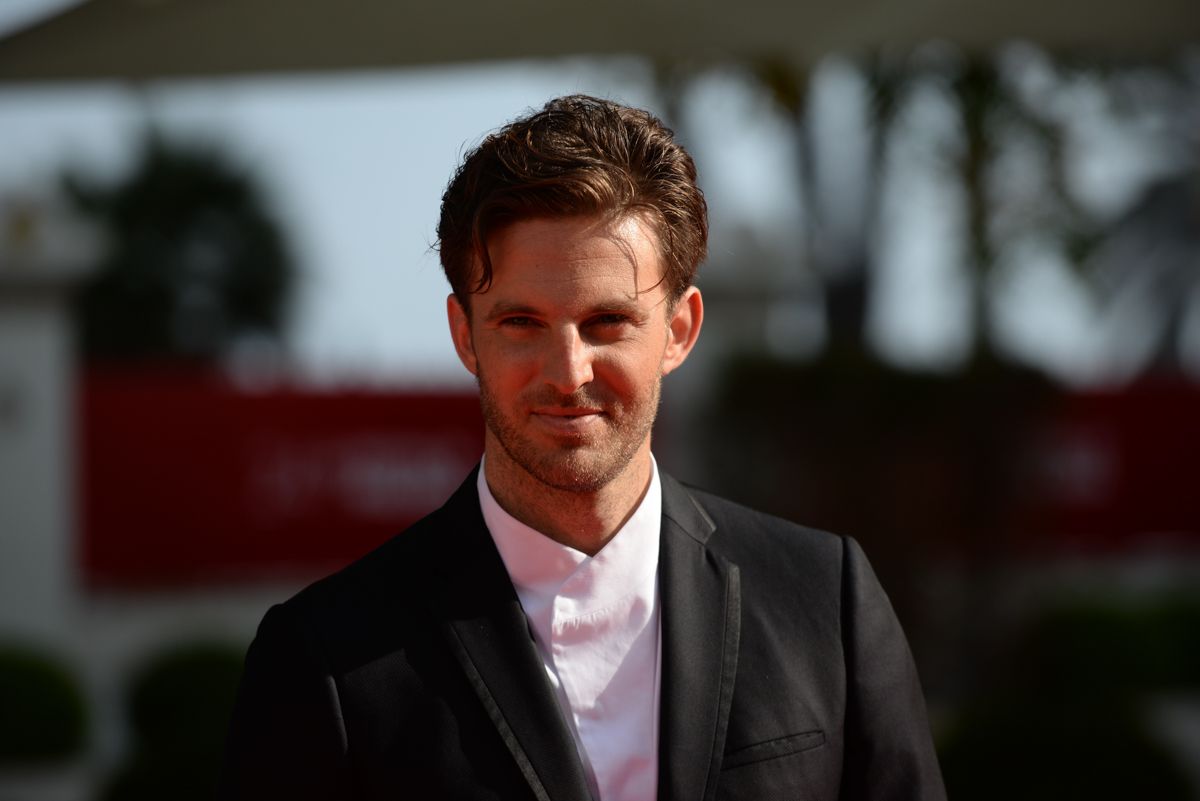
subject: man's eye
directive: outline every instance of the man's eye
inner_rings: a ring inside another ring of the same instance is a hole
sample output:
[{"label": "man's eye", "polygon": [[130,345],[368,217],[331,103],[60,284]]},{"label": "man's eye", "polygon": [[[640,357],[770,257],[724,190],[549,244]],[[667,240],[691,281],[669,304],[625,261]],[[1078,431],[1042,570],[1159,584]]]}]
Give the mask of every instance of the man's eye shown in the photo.
[{"label": "man's eye", "polygon": [[501,325],[508,327],[521,328],[530,327],[536,324],[532,318],[525,316],[513,316],[505,318],[501,321]]},{"label": "man's eye", "polygon": [[599,315],[592,319],[593,324],[608,326],[621,325],[629,322],[629,317],[623,314],[617,313]]}]

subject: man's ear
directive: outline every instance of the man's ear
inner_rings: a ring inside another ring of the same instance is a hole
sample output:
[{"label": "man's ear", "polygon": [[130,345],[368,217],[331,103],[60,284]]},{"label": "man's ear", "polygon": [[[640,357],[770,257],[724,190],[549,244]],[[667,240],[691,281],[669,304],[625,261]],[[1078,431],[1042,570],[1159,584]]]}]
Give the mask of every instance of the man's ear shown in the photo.
[{"label": "man's ear", "polygon": [[457,353],[464,367],[473,375],[478,375],[477,368],[477,361],[473,344],[469,316],[453,293],[447,297],[447,313],[451,336]]},{"label": "man's ear", "polygon": [[701,294],[698,288],[690,286],[675,304],[669,316],[668,323],[669,338],[663,361],[662,374],[667,375],[683,363],[696,343],[703,321],[703,303]]}]

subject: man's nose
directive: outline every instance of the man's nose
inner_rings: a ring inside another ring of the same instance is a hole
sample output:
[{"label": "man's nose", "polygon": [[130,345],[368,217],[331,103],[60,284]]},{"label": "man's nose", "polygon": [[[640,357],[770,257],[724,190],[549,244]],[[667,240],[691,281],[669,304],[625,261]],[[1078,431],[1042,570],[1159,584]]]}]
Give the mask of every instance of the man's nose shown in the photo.
[{"label": "man's nose", "polygon": [[582,338],[579,331],[573,327],[569,327],[556,336],[552,346],[544,361],[543,368],[544,381],[555,388],[564,395],[572,393],[593,380],[591,347]]}]

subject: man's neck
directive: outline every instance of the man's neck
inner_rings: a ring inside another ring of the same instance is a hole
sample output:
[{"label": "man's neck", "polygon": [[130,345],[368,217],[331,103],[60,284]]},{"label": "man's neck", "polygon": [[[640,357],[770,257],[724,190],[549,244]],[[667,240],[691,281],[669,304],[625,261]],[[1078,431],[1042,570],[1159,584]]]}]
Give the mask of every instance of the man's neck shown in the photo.
[{"label": "man's neck", "polygon": [[515,463],[498,444],[488,441],[484,466],[488,487],[500,507],[515,518],[551,539],[589,555],[594,555],[618,532],[640,504],[650,483],[652,464],[648,441],[618,476],[595,491],[581,492],[560,489],[541,482]]}]

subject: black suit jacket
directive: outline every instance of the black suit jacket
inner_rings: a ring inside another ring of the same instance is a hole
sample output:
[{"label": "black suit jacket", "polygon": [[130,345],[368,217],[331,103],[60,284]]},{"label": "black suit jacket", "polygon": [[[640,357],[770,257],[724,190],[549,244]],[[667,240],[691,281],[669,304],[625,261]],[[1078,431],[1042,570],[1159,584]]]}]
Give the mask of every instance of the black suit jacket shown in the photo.
[{"label": "black suit jacket", "polygon": [[[419,799],[587,801],[589,796],[581,762],[544,671],[519,601],[482,520],[473,474],[443,507],[364,558],[268,611],[251,646],[230,733],[221,797],[225,799]],[[687,488],[664,474],[660,564],[662,642],[659,801],[818,799],[943,799],[944,795],[913,661],[891,606],[854,541],[803,528]]]}]

